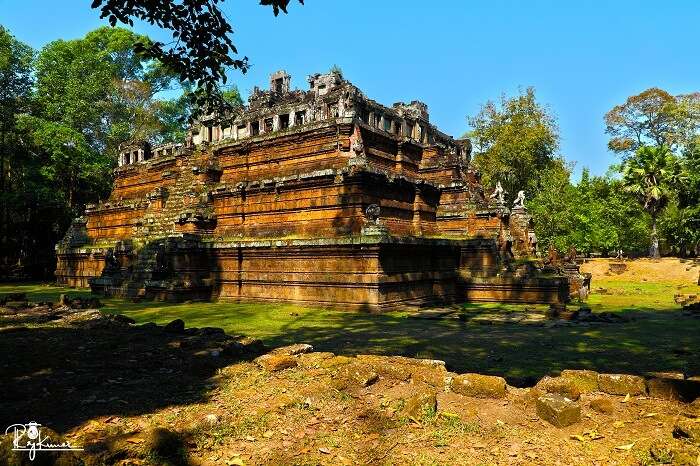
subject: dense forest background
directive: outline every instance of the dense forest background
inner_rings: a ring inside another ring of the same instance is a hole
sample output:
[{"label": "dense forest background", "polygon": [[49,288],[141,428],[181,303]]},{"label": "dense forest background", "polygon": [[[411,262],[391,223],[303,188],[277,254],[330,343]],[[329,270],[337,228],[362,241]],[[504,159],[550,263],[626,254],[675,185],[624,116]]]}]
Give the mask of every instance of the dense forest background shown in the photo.
[{"label": "dense forest background", "polygon": [[[15,39],[9,31],[0,25],[0,278],[51,278],[55,265],[54,245],[63,236],[72,218],[83,213],[85,204],[96,202],[108,196],[119,145],[134,138],[154,143],[182,140],[196,99],[191,98],[195,91],[181,85],[178,75],[156,61],[133,51],[149,45],[150,39],[119,27],[102,27],[77,40],[57,40],[36,51]],[[591,176],[586,168],[577,184],[571,181],[572,168],[559,152],[559,133],[553,111],[537,102],[534,88],[511,97],[504,96],[497,102],[486,102],[478,114],[468,118],[474,149],[473,164],[480,170],[487,191],[500,180],[511,200],[520,189],[526,190],[542,253],[552,246],[564,251],[573,246],[583,254],[615,254],[619,249],[630,255],[652,254],[697,255],[700,247],[700,98],[697,94],[674,96],[656,88],[631,97],[605,115],[611,150],[619,153],[619,164],[610,167],[606,176]],[[230,105],[240,105],[241,99],[235,86],[220,95]]]},{"label": "dense forest background", "polygon": [[[56,40],[37,51],[18,41],[0,24],[0,278],[17,277],[51,278],[55,267],[54,245],[64,234],[73,218],[83,213],[85,204],[96,202],[107,197],[111,188],[111,173],[116,164],[119,145],[130,140],[144,140],[154,143],[184,140],[192,103],[191,90],[181,85],[175,74],[157,62],[134,52],[135,44],[150,44],[150,39],[123,28],[101,27],[76,40]],[[235,105],[242,103],[237,89],[233,87],[221,93],[223,98]],[[177,97],[163,98],[169,94]]]},{"label": "dense forest background", "polygon": [[479,169],[485,186],[492,187],[499,180],[512,199],[519,189],[525,190],[530,199],[527,205],[534,219],[540,252],[545,253],[551,246],[563,252],[574,246],[582,254],[616,255],[619,250],[626,256],[659,255],[697,256],[700,252],[700,93],[674,96],[661,89],[653,88],[632,96],[609,111],[604,117],[609,137],[609,149],[618,154],[619,163],[610,166],[604,176],[592,176],[585,166],[577,184],[571,181],[572,166],[559,153],[559,134],[556,119],[551,110],[537,102],[535,90],[528,88],[515,97],[502,96],[499,102],[486,102],[476,116],[467,118],[471,129],[467,133],[474,146],[473,164]]}]

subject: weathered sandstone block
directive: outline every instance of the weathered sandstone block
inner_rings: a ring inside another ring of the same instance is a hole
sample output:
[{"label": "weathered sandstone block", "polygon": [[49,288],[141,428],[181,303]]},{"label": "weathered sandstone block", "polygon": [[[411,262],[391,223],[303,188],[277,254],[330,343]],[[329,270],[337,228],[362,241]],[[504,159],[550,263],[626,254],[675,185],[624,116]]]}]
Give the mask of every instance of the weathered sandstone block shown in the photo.
[{"label": "weathered sandstone block", "polygon": [[537,399],[536,407],[538,415],[544,420],[557,427],[566,427],[580,421],[581,413],[579,404],[560,395],[556,394],[546,394]]},{"label": "weathered sandstone block", "polygon": [[437,400],[435,391],[423,390],[406,399],[404,406],[401,412],[406,416],[418,420],[425,414],[431,411],[434,413],[437,409]]},{"label": "weathered sandstone block", "polygon": [[308,344],[304,344],[300,343],[276,348],[270,352],[274,354],[299,355],[300,354],[309,353],[313,351],[313,346]]},{"label": "weathered sandstone block", "polygon": [[563,370],[561,373],[561,377],[571,380],[574,385],[578,388],[581,393],[587,393],[599,391],[598,376],[597,372],[590,370]]},{"label": "weathered sandstone block", "polygon": [[615,407],[613,403],[610,399],[606,398],[596,398],[590,401],[590,405],[591,409],[600,413],[605,414],[611,414],[615,411]]},{"label": "weathered sandstone block", "polygon": [[553,377],[545,376],[537,383],[536,388],[547,393],[556,393],[575,401],[580,398],[581,392],[573,380],[565,377]]},{"label": "weathered sandstone block", "polygon": [[464,374],[453,377],[451,384],[451,390],[456,393],[479,398],[501,398],[505,397],[506,391],[506,381],[502,377],[474,374]]},{"label": "weathered sandstone block", "polygon": [[283,354],[265,354],[255,359],[255,363],[265,370],[271,372],[279,371],[287,368],[296,367],[298,363],[296,358],[292,356]]},{"label": "weathered sandstone block", "polygon": [[600,390],[606,393],[616,395],[624,395],[628,394],[633,395],[641,395],[646,393],[646,385],[644,377],[622,374],[599,374],[598,379]]}]

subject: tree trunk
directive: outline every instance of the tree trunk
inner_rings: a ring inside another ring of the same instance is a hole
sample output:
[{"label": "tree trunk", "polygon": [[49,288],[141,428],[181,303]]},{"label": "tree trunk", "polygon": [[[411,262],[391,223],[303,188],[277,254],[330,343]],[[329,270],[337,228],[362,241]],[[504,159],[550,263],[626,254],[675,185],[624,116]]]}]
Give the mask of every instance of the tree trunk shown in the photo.
[{"label": "tree trunk", "polygon": [[657,234],[657,222],[656,215],[653,215],[652,218],[651,244],[650,246],[649,255],[652,258],[660,258],[659,246],[659,242]]}]

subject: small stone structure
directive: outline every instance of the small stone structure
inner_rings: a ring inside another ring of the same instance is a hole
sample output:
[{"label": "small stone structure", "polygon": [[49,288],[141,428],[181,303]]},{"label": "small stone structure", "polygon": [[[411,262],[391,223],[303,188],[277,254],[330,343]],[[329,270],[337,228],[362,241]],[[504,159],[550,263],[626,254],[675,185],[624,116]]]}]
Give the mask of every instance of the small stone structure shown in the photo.
[{"label": "small stone structure", "polygon": [[515,275],[509,261],[531,257],[536,248],[531,219],[522,201],[510,211],[501,194],[488,199],[476,171],[470,167],[471,143],[465,139],[455,140],[430,123],[427,105],[418,101],[385,107],[370,99],[337,72],[309,76],[309,91],[291,89],[291,77],[281,70],[271,75],[269,90],[254,89],[247,105],[221,121],[205,118],[193,126],[186,142],[153,147],[138,142],[122,148],[111,197],[105,202],[87,207],[85,217],[76,220],[57,249],[57,282],[72,286],[89,286],[103,294],[175,300],[203,299],[270,300],[377,310],[412,304],[468,301],[500,301],[562,303],[569,297],[567,278],[533,273]]}]

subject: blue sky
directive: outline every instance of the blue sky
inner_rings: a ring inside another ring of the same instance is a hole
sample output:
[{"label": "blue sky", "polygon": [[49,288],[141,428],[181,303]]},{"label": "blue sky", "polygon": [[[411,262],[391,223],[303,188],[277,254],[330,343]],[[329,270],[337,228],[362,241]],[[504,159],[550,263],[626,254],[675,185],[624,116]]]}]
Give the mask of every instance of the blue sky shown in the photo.
[{"label": "blue sky", "polygon": [[[562,139],[561,152],[569,161],[576,161],[576,174],[585,165],[595,174],[603,174],[617,158],[607,151],[602,115],[614,105],[647,88],[657,86],[676,94],[700,90],[697,29],[700,22],[700,4],[695,0],[601,0],[595,1],[517,0],[370,1],[306,0],[306,5],[290,4],[289,14],[275,18],[270,9],[257,5],[257,0],[226,0],[223,6],[235,29],[234,40],[241,54],[249,57],[253,66],[247,75],[231,74],[245,98],[254,85],[266,86],[268,74],[282,67],[291,73],[295,87],[306,87],[306,76],[339,64],[345,75],[370,97],[388,106],[397,101],[422,100],[428,104],[432,122],[448,133],[459,137],[467,128],[465,116],[475,114],[484,101],[517,92],[519,87],[535,86],[539,100],[548,105],[558,118]],[[56,38],[76,38],[105,23],[90,6],[90,0],[0,0],[0,22],[21,40],[37,48]],[[156,38],[168,39],[157,30],[137,25],[136,30]]]}]

